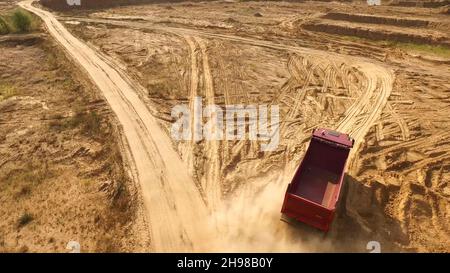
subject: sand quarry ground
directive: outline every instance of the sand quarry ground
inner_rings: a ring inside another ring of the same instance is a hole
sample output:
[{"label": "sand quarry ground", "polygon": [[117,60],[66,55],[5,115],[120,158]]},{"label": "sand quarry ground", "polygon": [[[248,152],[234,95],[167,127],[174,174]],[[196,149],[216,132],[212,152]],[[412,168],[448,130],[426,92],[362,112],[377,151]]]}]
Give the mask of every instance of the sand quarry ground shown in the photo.
[{"label": "sand quarry ground", "polygon": [[[367,241],[379,241],[383,251],[419,252],[448,252],[450,248],[450,143],[449,138],[450,70],[448,9],[392,6],[368,7],[362,3],[316,2],[251,2],[215,1],[150,4],[95,10],[68,11],[50,14],[34,9],[48,27],[31,43],[3,42],[0,66],[2,86],[14,86],[20,93],[0,101],[0,196],[2,203],[0,246],[6,251],[64,251],[67,240],[79,240],[84,251],[331,251],[365,252]],[[357,140],[348,167],[344,190],[332,230],[326,235],[303,225],[280,221],[280,210],[285,190],[306,149],[314,127],[334,128],[349,134]],[[195,96],[202,96],[204,104],[280,105],[280,144],[274,152],[261,152],[259,141],[174,141],[170,138],[171,110],[177,103],[192,106]],[[23,224],[23,215],[30,213],[34,219]],[[99,126],[83,126],[87,123],[103,124]]]}]

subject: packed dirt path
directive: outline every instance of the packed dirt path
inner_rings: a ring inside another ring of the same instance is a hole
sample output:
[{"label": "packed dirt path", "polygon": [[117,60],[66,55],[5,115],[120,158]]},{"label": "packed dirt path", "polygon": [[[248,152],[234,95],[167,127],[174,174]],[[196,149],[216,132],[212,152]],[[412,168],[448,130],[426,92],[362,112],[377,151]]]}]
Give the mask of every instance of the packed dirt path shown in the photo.
[{"label": "packed dirt path", "polygon": [[200,231],[192,224],[207,218],[207,210],[200,193],[188,173],[185,164],[173,148],[170,139],[162,130],[155,119],[135,91],[139,87],[134,86],[111,64],[95,51],[69,33],[66,29],[51,13],[32,6],[32,1],[23,1],[19,5],[41,17],[47,27],[49,32],[75,61],[84,69],[102,92],[123,128],[123,132],[127,141],[131,156],[131,164],[139,181],[145,206],[149,213],[151,236],[153,251],[163,252],[174,251],[187,251],[192,250],[192,243],[203,240],[204,230]]}]

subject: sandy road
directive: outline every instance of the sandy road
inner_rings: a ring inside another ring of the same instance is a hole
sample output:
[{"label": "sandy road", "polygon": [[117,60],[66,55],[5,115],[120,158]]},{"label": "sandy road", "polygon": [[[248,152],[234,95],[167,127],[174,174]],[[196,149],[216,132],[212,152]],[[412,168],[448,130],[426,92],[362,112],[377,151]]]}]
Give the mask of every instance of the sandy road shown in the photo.
[{"label": "sandy road", "polygon": [[[207,105],[215,105],[215,99],[213,81],[210,68],[206,45],[204,41],[198,37],[193,37],[186,35],[182,35],[188,45],[191,65],[190,70],[189,103],[190,112],[193,113],[196,111],[194,104],[197,97],[202,95],[198,93],[200,79],[200,75],[197,57],[200,56],[202,67],[203,87]],[[217,152],[220,148],[220,144],[218,140],[213,139],[213,140],[205,142],[206,158],[206,164],[208,167],[205,172],[205,174],[202,178],[201,183],[205,193],[209,208],[209,209],[214,210],[219,204],[221,197],[220,172],[220,160]],[[192,164],[193,150],[196,141],[190,141],[188,149],[188,164]],[[192,132],[194,132],[194,128],[197,123],[194,115],[191,115],[191,120]],[[217,130],[216,120],[212,119],[212,129],[213,131]],[[192,135],[192,139],[194,139],[194,135]]]},{"label": "sandy road", "polygon": [[204,228],[201,232],[192,224],[207,218],[208,212],[201,196],[192,179],[188,174],[187,167],[173,148],[170,139],[161,128],[137,93],[124,75],[107,62],[95,51],[69,33],[66,29],[51,13],[32,6],[32,0],[20,2],[19,5],[41,17],[49,32],[75,62],[84,69],[103,94],[115,114],[123,129],[132,158],[130,163],[135,171],[140,185],[145,206],[149,214],[151,238],[153,250],[158,252],[175,251],[187,251],[192,250],[193,242],[202,241],[205,234]]}]

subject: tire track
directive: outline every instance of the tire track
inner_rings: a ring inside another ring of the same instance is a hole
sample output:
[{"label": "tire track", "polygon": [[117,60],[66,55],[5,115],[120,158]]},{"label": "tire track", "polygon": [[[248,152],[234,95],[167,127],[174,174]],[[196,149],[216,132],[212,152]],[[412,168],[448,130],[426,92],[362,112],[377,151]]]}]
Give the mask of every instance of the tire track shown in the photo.
[{"label": "tire track", "polygon": [[[308,48],[274,43],[274,42],[239,36],[226,34],[215,33],[207,31],[185,28],[162,26],[158,26],[151,23],[139,22],[122,21],[107,19],[90,19],[75,17],[69,17],[65,19],[108,24],[138,28],[140,29],[144,28],[191,35],[205,37],[228,40],[256,46],[292,52],[319,58],[332,59],[336,62],[350,63],[362,73],[366,82],[366,87],[360,98],[351,106],[342,119],[335,128],[336,130],[348,133],[355,139],[355,147],[358,148],[364,137],[370,128],[380,116],[382,111],[386,104],[392,90],[394,76],[391,72],[379,64],[375,64],[360,57],[352,57]],[[357,118],[364,114],[368,115],[361,119]],[[354,154],[358,149],[352,149]]]},{"label": "tire track", "polygon": [[[207,197],[207,201],[210,209],[214,210],[219,206],[221,198],[220,169],[220,144],[218,139],[209,140],[205,141],[206,166],[207,166],[205,175],[202,178],[202,184]],[[214,88],[206,45],[204,41],[198,37],[194,37],[200,48],[203,70],[205,97],[207,105],[215,105],[215,99]],[[213,132],[217,132],[218,126],[214,117],[210,121]]]},{"label": "tire track", "polygon": [[196,112],[195,105],[195,100],[198,95],[197,91],[199,82],[198,59],[197,61],[198,56],[198,52],[196,44],[192,37],[184,35],[183,36],[187,43],[189,48],[190,66],[190,75],[189,98],[189,109],[191,114],[190,118],[191,130],[191,139],[188,145],[186,155],[187,153],[187,159],[186,159],[188,166],[193,166],[195,160],[194,149],[195,141],[196,143],[195,136],[195,126],[198,121],[196,121],[194,113]]},{"label": "tire track", "polygon": [[32,1],[28,0],[20,3],[19,5],[41,17],[49,32],[64,49],[67,54],[81,67],[98,87],[111,107],[122,127],[132,157],[129,161],[136,173],[142,193],[145,208],[149,211],[151,242],[154,251],[188,251],[193,249],[194,242],[201,241],[205,236],[205,231],[196,229],[191,223],[201,221],[208,217],[208,212],[200,194],[194,183],[188,174],[187,167],[173,148],[170,139],[161,128],[126,77],[105,61],[92,49],[69,33],[65,28],[51,13],[32,6]]}]

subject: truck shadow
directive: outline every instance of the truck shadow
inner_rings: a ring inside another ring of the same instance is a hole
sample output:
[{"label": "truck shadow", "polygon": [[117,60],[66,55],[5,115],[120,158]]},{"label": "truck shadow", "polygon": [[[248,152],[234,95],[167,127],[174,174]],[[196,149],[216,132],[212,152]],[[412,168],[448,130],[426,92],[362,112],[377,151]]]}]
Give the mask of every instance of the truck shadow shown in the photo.
[{"label": "truck shadow", "polygon": [[386,210],[391,194],[397,191],[399,187],[393,186],[389,186],[373,181],[369,186],[350,175],[346,175],[343,186],[342,193],[337,209],[335,221],[332,229],[329,235],[343,251],[369,252],[366,245],[371,241],[376,241],[380,243],[382,252],[404,252],[407,250],[400,247],[400,245],[409,245],[409,239],[400,222],[386,214]]}]

